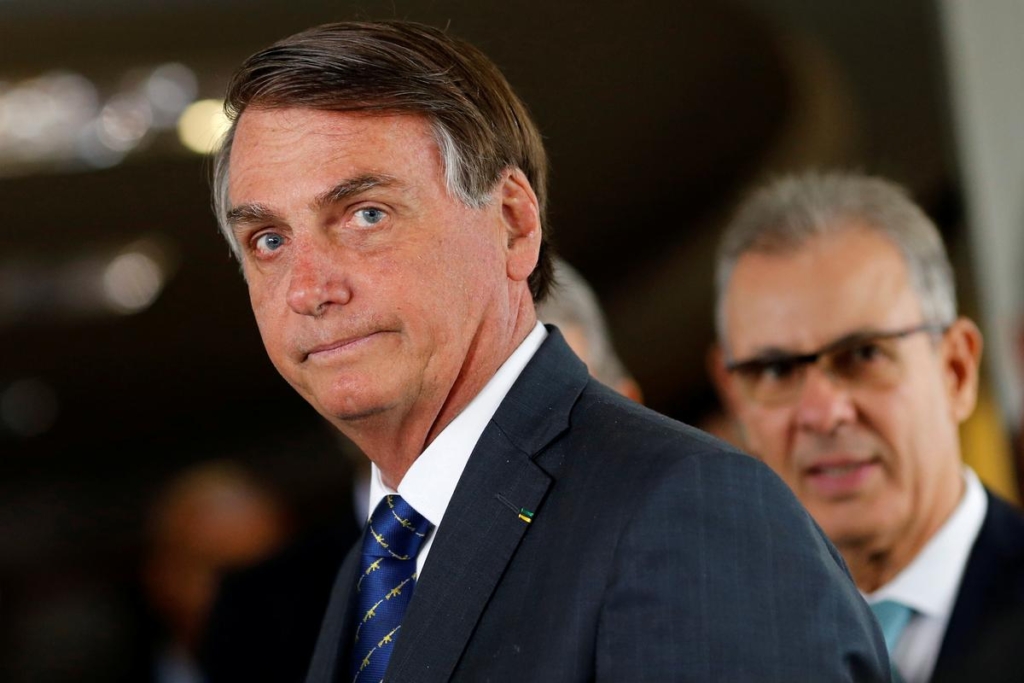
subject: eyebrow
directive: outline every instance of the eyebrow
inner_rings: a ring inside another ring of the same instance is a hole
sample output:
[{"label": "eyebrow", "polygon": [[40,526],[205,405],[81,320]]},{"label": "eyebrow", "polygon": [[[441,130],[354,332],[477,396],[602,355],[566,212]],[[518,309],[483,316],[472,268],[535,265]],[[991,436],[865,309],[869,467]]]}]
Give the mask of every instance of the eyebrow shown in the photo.
[{"label": "eyebrow", "polygon": [[262,204],[254,203],[250,203],[231,208],[226,215],[226,221],[233,231],[237,232],[243,227],[254,224],[260,224],[280,222],[279,216],[274,212]]},{"label": "eyebrow", "polygon": [[332,188],[317,195],[309,206],[315,211],[318,212],[333,204],[344,201],[352,197],[377,187],[383,187],[401,185],[400,181],[393,176],[385,174],[366,173],[343,181]]},{"label": "eyebrow", "polygon": [[[344,180],[333,187],[317,195],[310,204],[311,210],[318,212],[331,205],[340,202],[377,187],[393,186],[402,184],[393,175],[368,173]],[[270,208],[260,203],[248,203],[231,208],[226,215],[226,221],[235,232],[247,226],[255,224],[280,223],[285,221]]]}]

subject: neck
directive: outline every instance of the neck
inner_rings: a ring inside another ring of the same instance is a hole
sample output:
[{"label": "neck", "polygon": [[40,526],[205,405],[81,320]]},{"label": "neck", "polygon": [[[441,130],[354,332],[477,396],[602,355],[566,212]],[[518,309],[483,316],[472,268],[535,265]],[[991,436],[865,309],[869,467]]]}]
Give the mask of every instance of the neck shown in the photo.
[{"label": "neck", "polygon": [[480,392],[536,325],[536,317],[528,290],[519,300],[506,325],[498,328],[483,326],[476,334],[460,367],[436,395],[424,395],[407,411],[387,411],[350,422],[334,421],[336,426],[354,442],[380,470],[383,482],[392,489],[396,489],[413,463],[426,448],[465,408]]},{"label": "neck", "polygon": [[891,581],[914,560],[924,547],[950,518],[965,493],[965,485],[958,471],[935,501],[931,513],[925,516],[916,525],[913,519],[907,527],[896,530],[890,539],[875,538],[853,542],[835,542],[847,564],[857,587],[864,593],[874,592]]},{"label": "neck", "polygon": [[860,548],[852,548],[845,546],[839,549],[846,561],[855,583],[860,591],[867,593],[871,593],[888,583],[909,563],[895,558],[893,553],[885,552],[869,553]]}]

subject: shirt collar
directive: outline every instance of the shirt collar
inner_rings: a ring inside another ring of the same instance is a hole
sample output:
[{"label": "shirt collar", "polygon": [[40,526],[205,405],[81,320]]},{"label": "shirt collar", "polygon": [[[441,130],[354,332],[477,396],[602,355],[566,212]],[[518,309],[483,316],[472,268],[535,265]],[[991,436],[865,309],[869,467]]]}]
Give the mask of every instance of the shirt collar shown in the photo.
[{"label": "shirt collar", "polygon": [[395,491],[386,486],[376,465],[372,465],[371,472],[368,518],[384,495],[397,493],[437,528],[440,524],[463,471],[479,438],[514,383],[547,336],[547,331],[539,321],[534,328],[477,395],[442,431],[415,460]]},{"label": "shirt collar", "polygon": [[865,597],[870,604],[886,599],[898,601],[925,615],[942,618],[951,613],[967,561],[986,514],[988,502],[983,487],[972,469],[964,467],[965,493],[950,517],[910,563],[888,583]]}]

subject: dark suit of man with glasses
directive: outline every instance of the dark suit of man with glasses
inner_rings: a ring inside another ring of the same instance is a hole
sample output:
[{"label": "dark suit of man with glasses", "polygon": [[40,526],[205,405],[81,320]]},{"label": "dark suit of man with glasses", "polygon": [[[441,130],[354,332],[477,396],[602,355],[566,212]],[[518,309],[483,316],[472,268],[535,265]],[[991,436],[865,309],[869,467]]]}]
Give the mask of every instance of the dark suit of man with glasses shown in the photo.
[{"label": "dark suit of man with glasses", "polygon": [[912,682],[979,673],[984,664],[971,659],[998,623],[1024,606],[1024,517],[987,491],[961,460],[958,427],[974,410],[982,342],[977,326],[957,314],[952,272],[937,228],[900,188],[882,179],[843,173],[807,174],[782,178],[752,193],[739,209],[721,239],[717,265],[718,382],[739,423],[746,446],[782,476],[840,550],[882,625],[898,679]]}]

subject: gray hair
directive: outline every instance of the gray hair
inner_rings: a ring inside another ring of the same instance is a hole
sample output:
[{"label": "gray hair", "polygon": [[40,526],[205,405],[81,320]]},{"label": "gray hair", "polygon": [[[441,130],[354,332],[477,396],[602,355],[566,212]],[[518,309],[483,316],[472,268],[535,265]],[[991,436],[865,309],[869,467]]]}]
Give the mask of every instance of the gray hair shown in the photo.
[{"label": "gray hair", "polygon": [[597,298],[591,287],[578,272],[562,259],[555,257],[554,262],[554,284],[548,297],[537,308],[537,318],[560,327],[575,326],[583,333],[590,354],[588,369],[597,380],[614,388],[629,376],[614,349],[608,327]]},{"label": "gray hair", "polygon": [[724,296],[737,262],[745,253],[785,254],[796,251],[812,237],[834,234],[848,228],[851,220],[886,237],[897,247],[907,266],[912,285],[918,296],[925,323],[951,324],[958,314],[953,272],[941,237],[934,223],[912,200],[904,188],[886,179],[850,172],[833,171],[824,173],[812,172],[784,176],[752,192],[740,205],[720,240],[716,256],[716,294],[715,323],[719,342],[725,342]]},{"label": "gray hair", "polygon": [[521,169],[536,194],[542,227],[540,257],[528,280],[534,300],[542,300],[550,283],[552,247],[545,217],[547,193],[547,159],[541,135],[526,108],[497,67],[480,50],[437,29],[412,22],[386,21],[382,22],[343,22],[318,26],[285,39],[247,59],[230,80],[224,107],[231,123],[214,161],[213,198],[218,224],[237,258],[242,254],[227,221],[230,154],[238,121],[248,106],[262,109],[302,107],[328,111],[418,115],[428,120],[441,155],[448,193],[469,207],[479,208],[487,203],[504,170]]}]

